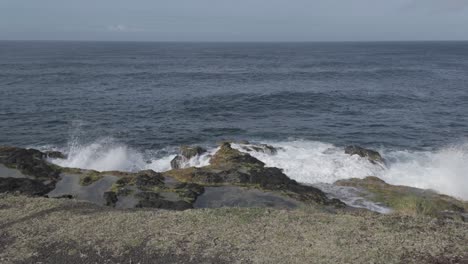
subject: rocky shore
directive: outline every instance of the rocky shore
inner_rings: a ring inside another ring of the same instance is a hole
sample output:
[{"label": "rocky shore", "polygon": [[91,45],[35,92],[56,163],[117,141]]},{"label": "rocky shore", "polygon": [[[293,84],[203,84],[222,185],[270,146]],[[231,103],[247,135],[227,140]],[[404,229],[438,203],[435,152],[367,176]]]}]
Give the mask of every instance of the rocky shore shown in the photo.
[{"label": "rocky shore", "polygon": [[[374,176],[361,179],[338,180],[333,186],[354,189],[363,199],[389,208],[390,214],[383,215],[363,209],[356,208],[317,187],[301,184],[289,178],[281,169],[268,166],[248,153],[259,152],[274,156],[278,151],[275,147],[263,144],[240,143],[240,150],[224,141],[210,158],[209,166],[191,167],[187,165],[190,159],[206,154],[206,150],[196,146],[184,146],[171,163],[172,169],[165,172],[146,170],[137,172],[99,171],[60,167],[50,162],[51,158],[60,159],[67,158],[63,153],[0,146],[0,263],[61,263],[67,260],[78,263],[153,263],[156,258],[162,263],[174,262],[243,263],[287,262],[340,263],[361,262],[390,263],[468,263],[468,203],[433,191],[389,184]],[[345,147],[345,154],[358,155],[372,163],[385,165],[385,159],[378,152],[357,146]]]}]

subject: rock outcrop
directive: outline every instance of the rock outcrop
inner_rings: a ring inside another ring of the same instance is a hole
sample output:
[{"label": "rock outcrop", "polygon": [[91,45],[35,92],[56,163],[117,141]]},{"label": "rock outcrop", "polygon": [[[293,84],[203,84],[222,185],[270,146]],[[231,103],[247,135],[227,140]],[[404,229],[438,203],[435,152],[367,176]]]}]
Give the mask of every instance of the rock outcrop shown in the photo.
[{"label": "rock outcrop", "polygon": [[51,185],[47,185],[42,182],[38,180],[31,179],[25,178],[4,178],[0,177],[0,193],[17,193],[30,196],[44,196],[55,188]]},{"label": "rock outcrop", "polygon": [[375,163],[385,164],[385,160],[383,158],[380,154],[380,153],[374,150],[364,148],[359,146],[353,145],[345,147],[345,153],[351,155],[357,155],[361,157],[366,158],[372,163],[377,164]]},{"label": "rock outcrop", "polygon": [[278,149],[270,145],[266,144],[252,144],[246,141],[247,142],[240,143],[240,146],[242,150],[249,152],[257,152],[264,153],[270,155],[274,155],[278,153]]},{"label": "rock outcrop", "polygon": [[427,190],[404,186],[391,185],[376,177],[371,176],[363,179],[351,178],[353,179],[340,180],[334,183],[335,185],[342,186],[354,187],[362,190],[362,195],[368,199],[377,202],[382,203],[397,212],[405,214],[416,215],[426,215],[430,216],[465,220],[466,214],[468,211],[468,203],[456,199],[446,195],[443,195],[431,190]]},{"label": "rock outcrop", "polygon": [[[106,192],[106,200],[108,205],[115,206],[120,199],[124,199],[130,197],[135,200],[135,207],[142,208],[150,207],[153,208],[177,210],[183,210],[193,208],[193,204],[198,196],[203,193],[204,189],[202,186],[195,184],[189,184],[170,178],[164,176],[160,173],[155,172],[151,170],[146,170],[136,173],[128,173],[124,175],[120,175],[120,177],[114,184],[110,192]],[[108,171],[103,173],[109,174]]]},{"label": "rock outcrop", "polygon": [[209,166],[198,168],[191,168],[172,170],[163,174],[183,182],[189,182],[204,185],[224,185],[228,184],[240,186],[244,186],[280,192],[297,200],[310,203],[343,205],[339,201],[328,199],[325,193],[314,187],[301,185],[295,181],[287,177],[280,169],[271,167],[266,167],[264,163],[246,153],[241,152],[231,147],[230,143],[224,142],[221,146],[217,153],[211,158]]},{"label": "rock outcrop", "polygon": [[60,171],[57,166],[52,165],[45,160],[47,156],[46,154],[34,149],[25,149],[13,147],[0,147],[0,163],[10,169],[14,169],[20,171],[24,178],[11,178],[0,175],[0,193],[7,192],[18,193],[35,196],[42,196],[54,189],[55,184],[59,179]]},{"label": "rock outcrop", "polygon": [[195,147],[189,146],[182,146],[180,149],[179,153],[171,162],[171,167],[174,169],[178,169],[183,168],[186,163],[192,158],[203,154],[206,153],[206,149],[203,148],[198,146],[193,146]]},{"label": "rock outcrop", "polygon": [[58,180],[60,173],[60,169],[53,165],[49,163],[45,160],[47,156],[46,154],[38,150],[32,149],[25,149],[13,147],[0,147],[0,163],[1,163],[10,168],[17,169],[23,173],[23,174],[28,175],[40,180],[45,180],[54,181]]},{"label": "rock outcrop", "polygon": [[46,154],[47,158],[54,159],[66,159],[66,155],[59,151],[47,151],[46,153],[45,151],[45,156]]}]

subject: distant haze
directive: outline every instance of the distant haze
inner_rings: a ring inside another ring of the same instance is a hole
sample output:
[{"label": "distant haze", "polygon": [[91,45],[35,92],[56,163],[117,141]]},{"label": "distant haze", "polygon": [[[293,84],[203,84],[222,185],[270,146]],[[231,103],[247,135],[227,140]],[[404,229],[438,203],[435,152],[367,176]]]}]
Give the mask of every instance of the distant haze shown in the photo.
[{"label": "distant haze", "polygon": [[62,0],[0,0],[0,40],[113,40],[136,41],[324,41],[403,40],[468,40],[468,0],[277,0],[139,0],[135,1],[121,0],[82,0],[78,1]]}]

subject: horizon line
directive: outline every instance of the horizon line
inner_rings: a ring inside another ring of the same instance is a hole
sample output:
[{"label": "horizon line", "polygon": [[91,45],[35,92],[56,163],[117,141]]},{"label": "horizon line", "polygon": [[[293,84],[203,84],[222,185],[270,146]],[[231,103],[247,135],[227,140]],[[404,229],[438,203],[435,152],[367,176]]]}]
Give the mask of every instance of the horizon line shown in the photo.
[{"label": "horizon line", "polygon": [[196,40],[96,40],[88,39],[90,40],[58,39],[0,39],[0,42],[118,42],[141,43],[378,43],[401,42],[468,42],[468,39],[464,39],[452,40],[449,39],[445,40],[431,40],[427,39],[415,40],[288,40],[284,41],[274,40],[210,40],[206,41]]}]

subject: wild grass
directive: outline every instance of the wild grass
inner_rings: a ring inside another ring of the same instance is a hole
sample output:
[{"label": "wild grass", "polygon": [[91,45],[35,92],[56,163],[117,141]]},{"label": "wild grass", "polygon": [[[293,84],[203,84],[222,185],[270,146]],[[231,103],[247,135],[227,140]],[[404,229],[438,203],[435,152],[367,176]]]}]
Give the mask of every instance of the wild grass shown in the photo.
[{"label": "wild grass", "polygon": [[[26,262],[35,256],[43,254],[44,249],[51,245],[59,245],[54,254],[64,251],[74,257],[87,249],[102,254],[108,254],[108,258],[124,254],[138,248],[147,254],[155,253],[208,258],[215,257],[230,263],[411,263],[420,263],[424,257],[453,257],[468,252],[468,223],[440,220],[427,217],[396,215],[379,215],[369,212],[345,213],[347,212],[329,213],[314,207],[304,207],[299,210],[278,210],[263,208],[231,208],[190,210],[181,212],[158,210],[120,210],[98,207],[85,203],[72,200],[62,200],[38,198],[30,198],[9,195],[0,197],[0,231],[7,239],[0,242],[0,258],[5,264],[15,261]],[[71,249],[60,245],[74,245]]]}]

